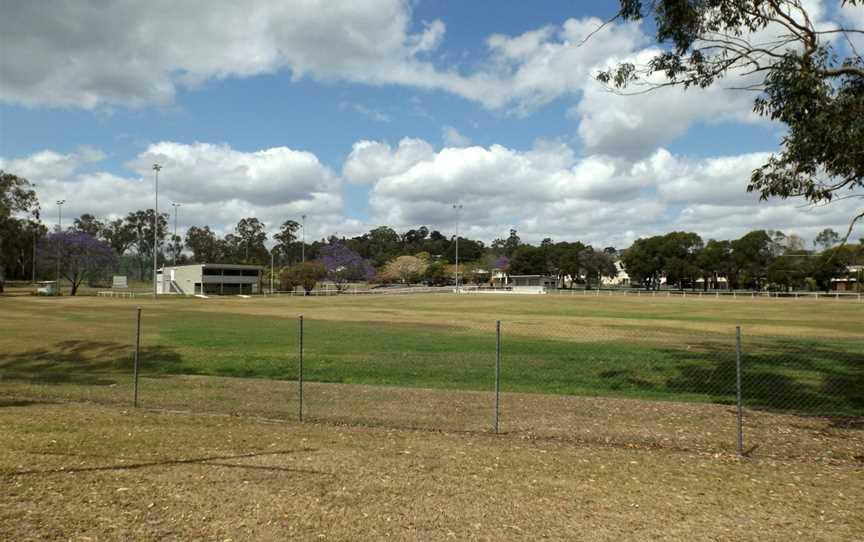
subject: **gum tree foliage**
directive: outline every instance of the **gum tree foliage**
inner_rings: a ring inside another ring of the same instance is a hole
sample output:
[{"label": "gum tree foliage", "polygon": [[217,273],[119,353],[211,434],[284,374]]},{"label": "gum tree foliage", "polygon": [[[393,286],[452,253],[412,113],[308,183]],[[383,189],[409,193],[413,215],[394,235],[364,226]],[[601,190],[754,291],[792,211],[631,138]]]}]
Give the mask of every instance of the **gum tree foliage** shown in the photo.
[{"label": "gum tree foliage", "polygon": [[813,242],[814,246],[820,247],[824,250],[831,248],[840,242],[840,235],[832,229],[826,228],[817,235]]},{"label": "gum tree foliage", "polygon": [[322,247],[319,252],[319,258],[326,270],[328,278],[333,281],[339,291],[345,288],[349,282],[366,281],[370,280],[375,276],[375,271],[371,264],[357,253],[346,246],[342,241],[337,240]]},{"label": "gum tree foliage", "polygon": [[579,258],[581,262],[581,266],[584,271],[586,280],[586,288],[590,288],[592,281],[599,284],[603,276],[610,277],[617,275],[617,270],[611,256],[604,251],[595,249],[589,246],[582,250],[579,254]]},{"label": "gum tree foliage", "polygon": [[103,224],[101,231],[101,238],[109,244],[118,256],[122,256],[135,242],[136,233],[132,225],[122,219],[117,219]]},{"label": "gum tree foliage", "polygon": [[[864,198],[864,80],[864,61],[853,43],[864,34],[863,28],[818,27],[804,0],[620,0],[620,12],[611,20],[634,21],[653,18],[656,43],[663,49],[644,66],[624,63],[597,74],[597,80],[611,87],[621,89],[638,87],[643,92],[662,86],[707,87],[724,78],[734,77],[730,84],[756,92],[753,109],[759,115],[781,123],[787,128],[779,152],[772,155],[765,164],[752,172],[747,191],[759,193],[761,198],[801,198],[812,204],[832,202],[840,198]],[[864,0],[841,0],[838,11],[860,9]],[[863,209],[852,218],[843,242],[848,239],[856,222],[864,217]]]},{"label": "gum tree foliage", "polygon": [[12,257],[15,253],[13,245],[14,240],[20,240],[21,232],[27,228],[21,222],[28,220],[20,215],[28,215],[34,222],[38,220],[39,206],[38,200],[30,182],[24,178],[0,170],[0,294],[4,291],[6,276],[6,266],[12,264]]},{"label": "gum tree foliage", "polygon": [[[136,252],[140,280],[152,275],[145,275],[145,270],[152,272],[150,265],[154,252],[153,234],[154,218],[154,209],[147,209],[129,213],[125,219],[126,227],[131,237],[130,247],[134,247]],[[157,264],[163,257],[161,250],[163,240],[167,232],[168,214],[160,213],[156,222],[157,234],[157,244],[155,248],[157,256]]]},{"label": "gum tree foliage", "polygon": [[258,219],[254,217],[247,217],[240,220],[235,228],[232,246],[235,248],[233,257],[240,260],[244,263],[253,263],[264,264],[269,261],[269,254],[265,246],[267,235],[265,229],[265,225]]},{"label": "gum tree foliage", "polygon": [[286,220],[280,227],[279,233],[274,234],[274,238],[277,242],[273,249],[280,262],[295,262],[301,260],[301,253],[297,233],[301,227],[300,223],[293,220]]},{"label": "gum tree foliage", "polygon": [[71,283],[71,290],[70,295],[76,295],[78,288],[84,280],[93,280],[107,276],[117,266],[117,256],[109,244],[87,233],[71,230],[48,234],[40,242],[38,249],[39,262],[45,267],[46,272],[55,269],[59,265],[61,275]]},{"label": "gum tree foliage", "polygon": [[214,232],[207,226],[202,227],[192,226],[186,231],[185,244],[193,253],[193,260],[197,263],[219,263],[221,260],[221,252],[219,240]]}]

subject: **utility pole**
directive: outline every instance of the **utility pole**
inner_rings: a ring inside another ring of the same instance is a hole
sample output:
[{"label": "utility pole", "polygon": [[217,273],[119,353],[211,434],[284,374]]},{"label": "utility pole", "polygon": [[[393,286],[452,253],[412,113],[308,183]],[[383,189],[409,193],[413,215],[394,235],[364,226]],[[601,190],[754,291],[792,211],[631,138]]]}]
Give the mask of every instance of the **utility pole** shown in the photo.
[{"label": "utility pole", "polygon": [[270,264],[271,262],[270,271],[270,295],[274,294],[273,293],[274,283],[274,255],[275,247],[270,250]]},{"label": "utility pole", "polygon": [[177,222],[178,210],[181,205],[180,203],[172,202],[171,205],[174,209],[174,223],[173,244],[174,242],[173,251],[173,264],[176,268],[177,262],[177,254],[178,250],[177,245]]},{"label": "utility pole", "polygon": [[[33,224],[33,235],[32,258],[32,276],[31,280],[34,285],[36,284],[36,256],[37,238],[39,227],[39,220],[40,216],[38,210],[37,210],[35,214],[35,220]],[[34,189],[36,185],[35,182],[33,185]]]},{"label": "utility pole", "polygon": [[305,264],[305,224],[306,214],[301,215],[302,223],[301,227],[302,229],[302,234],[301,255],[301,261]]},{"label": "utility pole", "polygon": [[156,297],[158,292],[157,287],[157,256],[158,244],[157,240],[158,222],[158,178],[159,172],[163,167],[157,163],[154,163],[152,167],[155,173],[155,199],[153,225],[153,290],[154,300]]},{"label": "utility pole", "polygon": [[453,204],[452,208],[456,210],[456,237],[455,258],[456,262],[455,271],[455,291],[458,295],[459,291],[459,254],[458,250],[459,246],[459,222],[460,212],[463,207],[462,204]]},{"label": "utility pole", "polygon": [[58,205],[58,236],[56,244],[56,290],[55,295],[60,295],[60,253],[61,255],[60,247],[62,231],[62,207],[66,200],[59,200],[55,203]]}]

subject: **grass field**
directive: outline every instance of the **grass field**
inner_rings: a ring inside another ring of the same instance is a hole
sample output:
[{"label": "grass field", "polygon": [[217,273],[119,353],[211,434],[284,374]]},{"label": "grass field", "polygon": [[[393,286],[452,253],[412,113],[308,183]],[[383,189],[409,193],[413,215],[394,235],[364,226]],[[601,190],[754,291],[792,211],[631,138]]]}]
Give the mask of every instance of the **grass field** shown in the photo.
[{"label": "grass field", "polygon": [[0,368],[5,380],[59,381],[130,373],[136,305],[143,306],[143,374],[182,374],[297,379],[298,314],[304,314],[305,380],[320,382],[489,391],[494,385],[495,321],[502,320],[502,387],[505,391],[729,403],[735,399],[735,325],[743,326],[745,403],[749,406],[837,415],[864,415],[864,303],[802,300],[670,299],[440,296],[380,297],[138,300],[17,298],[0,302],[0,314],[8,331],[0,341]]},{"label": "grass field", "polygon": [[[864,527],[859,510],[864,487],[864,324],[864,304],[830,301],[552,297],[490,297],[425,295],[398,297],[211,299],[0,298],[0,539],[56,538],[73,539],[489,539],[529,538],[778,540],[806,537],[816,540],[854,540]],[[735,325],[744,330],[746,460],[735,455]],[[141,409],[130,409],[136,306],[143,310]],[[492,435],[496,320],[502,321],[502,372],[501,435]],[[304,314],[305,423],[298,423],[298,314]]]}]

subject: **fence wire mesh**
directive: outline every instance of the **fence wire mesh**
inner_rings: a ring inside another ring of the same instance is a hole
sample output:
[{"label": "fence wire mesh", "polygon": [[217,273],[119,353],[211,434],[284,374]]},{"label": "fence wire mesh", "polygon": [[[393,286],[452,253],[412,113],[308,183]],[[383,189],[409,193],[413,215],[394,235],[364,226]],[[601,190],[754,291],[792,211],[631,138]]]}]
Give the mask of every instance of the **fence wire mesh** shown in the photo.
[{"label": "fence wire mesh", "polygon": [[[705,326],[696,321],[647,326],[639,322],[535,318],[529,313],[499,320],[482,318],[411,320],[382,309],[353,320],[337,311],[302,320],[276,304],[248,312],[175,311],[169,303],[143,309],[139,357],[138,402],[139,407],[295,420],[355,424],[451,431],[498,432],[530,438],[552,438],[620,446],[735,453],[739,449],[738,416],[742,421],[744,453],[772,456],[851,456],[864,445],[864,341],[855,334],[765,334],[757,323],[743,324],[740,357],[734,327]],[[66,324],[31,331],[45,347],[0,354],[0,390],[4,395],[62,401],[88,401],[128,408],[133,406],[136,309],[128,304],[108,320],[75,308],[61,315]],[[500,360],[499,393],[496,397],[496,364]]]}]

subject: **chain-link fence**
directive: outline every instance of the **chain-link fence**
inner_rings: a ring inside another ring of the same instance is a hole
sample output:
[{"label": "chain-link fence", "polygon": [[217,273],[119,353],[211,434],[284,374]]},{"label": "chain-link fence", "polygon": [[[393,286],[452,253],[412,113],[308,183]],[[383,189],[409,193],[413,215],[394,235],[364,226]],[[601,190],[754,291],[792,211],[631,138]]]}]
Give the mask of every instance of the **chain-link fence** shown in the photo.
[{"label": "chain-link fence", "polygon": [[660,323],[649,328],[637,321],[539,320],[530,317],[456,322],[403,321],[384,310],[372,311],[355,320],[344,314],[307,318],[285,315],[277,304],[261,313],[153,310],[127,309],[108,322],[84,312],[70,316],[74,339],[59,340],[61,331],[39,330],[47,347],[0,355],[0,382],[3,394],[61,401],[89,401],[123,406],[322,422],[452,431],[496,432],[532,438],[552,438],[620,446],[787,456],[845,456],[864,445],[864,345],[858,336],[761,335],[758,323],[720,329],[695,322]]}]

